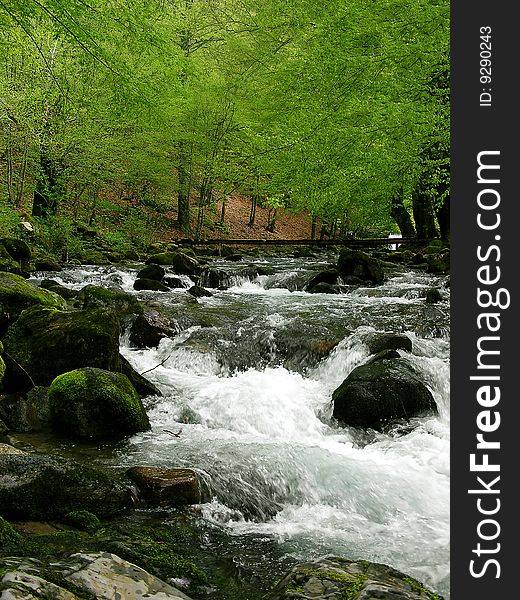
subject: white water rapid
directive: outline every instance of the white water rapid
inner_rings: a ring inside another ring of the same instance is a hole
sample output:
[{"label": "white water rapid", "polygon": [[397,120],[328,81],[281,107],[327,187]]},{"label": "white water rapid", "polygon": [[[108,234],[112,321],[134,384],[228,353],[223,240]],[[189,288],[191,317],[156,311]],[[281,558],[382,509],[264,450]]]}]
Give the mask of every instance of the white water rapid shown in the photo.
[{"label": "white water rapid", "polygon": [[[321,267],[318,260],[282,259],[261,262],[275,272],[251,278],[235,276],[232,287],[188,305],[181,303],[185,289],[164,293],[139,292],[140,297],[151,298],[174,312],[183,328],[179,336],[163,340],[156,349],[134,349],[122,338],[123,355],[164,393],[163,397],[145,399],[153,430],[133,436],[119,451],[120,465],[190,466],[200,473],[208,490],[208,501],[199,508],[205,521],[237,539],[266,535],[277,540],[282,552],[298,560],[330,554],[385,563],[414,576],[448,598],[449,592],[449,291],[443,285],[445,279],[425,274],[395,271],[382,286],[346,289],[339,295],[307,294],[295,283],[306,269]],[[400,352],[413,363],[434,396],[439,414],[415,419],[385,433],[363,432],[337,425],[331,418],[331,394],[350,372],[370,356],[364,339],[373,330],[406,333],[413,341],[412,353]],[[59,281],[74,288],[92,281],[105,285],[113,280],[132,293],[133,272],[90,268],[65,273]],[[308,340],[339,342],[324,359],[305,362]],[[424,290],[436,286],[443,289],[444,300],[434,307],[425,304]],[[177,438],[164,430],[180,432]]]}]

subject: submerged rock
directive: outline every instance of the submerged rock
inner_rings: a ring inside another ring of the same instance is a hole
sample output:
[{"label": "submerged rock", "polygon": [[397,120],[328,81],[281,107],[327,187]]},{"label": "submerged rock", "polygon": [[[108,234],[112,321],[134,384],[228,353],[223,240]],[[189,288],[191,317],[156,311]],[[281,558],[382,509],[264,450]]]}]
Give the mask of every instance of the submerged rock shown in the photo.
[{"label": "submerged rock", "polygon": [[202,287],[197,285],[194,285],[187,290],[189,294],[195,297],[195,298],[202,297],[209,297],[214,295],[209,291]]},{"label": "submerged rock", "polygon": [[58,376],[51,384],[49,391],[49,402],[52,426],[54,430],[70,437],[101,439],[121,438],[125,436],[150,429],[150,423],[143,405],[135,389],[125,375],[94,368],[82,368]]},{"label": "submerged rock", "polygon": [[132,345],[138,348],[150,348],[157,347],[161,340],[168,337],[173,337],[178,334],[179,330],[178,326],[174,320],[167,317],[154,310],[148,310],[136,318],[131,325],[129,338]]},{"label": "submerged rock", "polygon": [[140,270],[137,274],[137,279],[148,279],[152,280],[161,281],[165,275],[165,269],[158,264],[150,263]]},{"label": "submerged rock", "polygon": [[127,482],[111,471],[104,468],[81,464],[73,460],[59,457],[37,454],[10,454],[0,454],[0,502],[3,517],[15,519],[51,519],[63,517],[72,511],[87,510],[101,517],[111,517],[133,507],[133,496]]},{"label": "submerged rock", "polygon": [[407,420],[413,417],[437,411],[433,396],[411,365],[403,359],[385,359],[356,367],[332,394],[333,416],[349,426],[379,430],[390,421],[401,419]]},{"label": "submerged rock", "polygon": [[297,565],[265,596],[265,600],[292,600],[297,598],[319,600],[443,600],[440,596],[428,589],[417,580],[383,564],[333,557],[326,557],[314,561]]},{"label": "submerged rock", "polygon": [[139,466],[133,467],[127,471],[128,476],[135,482],[139,489],[141,497],[150,505],[163,505],[180,506],[200,503],[202,499],[201,488],[198,476],[192,469],[182,468],[164,468]]},{"label": "submerged rock", "polygon": [[149,396],[162,396],[162,392],[152,383],[135,370],[127,360],[120,354],[120,372],[124,374],[129,380],[141,398]]},{"label": "submerged rock", "polygon": [[139,278],[134,282],[133,287],[136,291],[141,291],[145,290],[152,291],[162,291],[166,292],[171,290],[169,287],[160,281],[152,279],[143,278]]}]

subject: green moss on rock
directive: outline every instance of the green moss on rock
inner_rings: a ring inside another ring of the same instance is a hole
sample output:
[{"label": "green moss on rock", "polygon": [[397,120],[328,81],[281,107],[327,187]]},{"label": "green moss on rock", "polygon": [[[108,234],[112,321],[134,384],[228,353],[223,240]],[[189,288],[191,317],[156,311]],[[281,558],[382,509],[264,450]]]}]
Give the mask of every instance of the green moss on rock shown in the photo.
[{"label": "green moss on rock", "polygon": [[119,319],[116,313],[100,309],[63,312],[48,308],[32,307],[22,312],[17,321],[9,327],[4,337],[5,348],[14,362],[9,371],[9,384],[12,390],[24,390],[24,381],[30,376],[32,385],[49,385],[57,375],[83,367],[93,367],[116,371],[120,370],[119,349]]},{"label": "green moss on rock", "polygon": [[86,531],[96,531],[101,527],[101,523],[99,519],[96,515],[89,511],[85,510],[78,510],[76,511],[72,511],[65,515],[65,521],[70,524]]},{"label": "green moss on rock", "polygon": [[57,309],[66,309],[66,304],[64,299],[52,292],[40,288],[30,283],[20,276],[15,274],[0,271],[0,336],[9,324],[16,320],[23,311],[28,308],[36,305],[41,307]]},{"label": "green moss on rock", "polygon": [[20,534],[14,530],[11,524],[0,516],[0,548],[4,548],[6,546],[14,544],[18,542],[22,539]]},{"label": "green moss on rock", "polygon": [[137,393],[125,375],[94,368],[83,368],[59,375],[52,383],[49,390],[49,399],[52,425],[55,430],[72,437],[89,438],[116,438],[150,429],[150,424],[143,405]]}]

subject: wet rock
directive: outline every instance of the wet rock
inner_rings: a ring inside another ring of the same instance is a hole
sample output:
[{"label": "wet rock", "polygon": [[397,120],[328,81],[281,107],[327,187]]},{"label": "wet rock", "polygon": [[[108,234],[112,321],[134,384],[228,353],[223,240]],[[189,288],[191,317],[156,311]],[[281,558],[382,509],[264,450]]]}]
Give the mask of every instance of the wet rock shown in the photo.
[{"label": "wet rock", "polygon": [[81,464],[76,461],[55,456],[36,454],[11,454],[0,454],[0,504],[4,516],[11,519],[30,520],[43,520],[59,518],[75,510],[87,510],[102,518],[114,516],[133,507],[133,497],[127,480],[107,469]]},{"label": "wet rock", "polygon": [[45,431],[50,428],[50,416],[48,396],[48,387],[36,386],[25,394],[13,394],[0,396],[0,416],[11,431],[18,432],[36,432]]},{"label": "wet rock", "polygon": [[231,285],[231,278],[230,274],[226,269],[211,267],[206,267],[201,272],[199,281],[201,286],[206,286],[215,289],[222,288],[220,289],[225,289]]},{"label": "wet rock", "polygon": [[174,252],[166,252],[160,251],[162,252],[156,252],[151,255],[145,262],[147,264],[154,264],[166,266],[171,266],[173,263],[173,258]]},{"label": "wet rock", "polygon": [[188,293],[193,296],[197,298],[200,297],[208,297],[213,296],[213,294],[201,286],[195,285],[188,289]]},{"label": "wet rock", "polygon": [[450,254],[449,250],[445,250],[441,252],[436,254],[428,254],[426,257],[427,268],[427,272],[435,274],[444,274],[449,272],[450,268]]},{"label": "wet rock", "polygon": [[61,309],[66,307],[65,301],[59,296],[51,292],[42,289],[26,281],[23,277],[13,274],[4,272],[0,272],[0,337],[4,333],[8,326],[15,321],[24,310],[34,305],[52,308]]},{"label": "wet rock", "polygon": [[199,263],[196,258],[187,254],[183,252],[177,252],[173,254],[172,265],[177,273],[187,275],[191,275],[196,273],[199,269]]},{"label": "wet rock", "polygon": [[121,364],[120,372],[124,374],[129,380],[141,398],[144,398],[150,396],[162,396],[162,392],[152,383],[135,370],[127,360],[120,354],[120,366]]},{"label": "wet rock", "polygon": [[169,287],[163,283],[159,281],[151,279],[139,278],[141,279],[137,279],[134,283],[133,288],[138,291],[146,290],[153,291],[161,291],[165,292],[170,291]]},{"label": "wet rock", "polygon": [[99,308],[108,309],[116,312],[120,315],[141,314],[143,309],[138,299],[133,295],[125,292],[121,290],[93,285],[87,285],[81,289],[78,297],[83,299],[83,309],[90,309]]},{"label": "wet rock", "polygon": [[404,334],[386,333],[374,333],[367,338],[366,343],[371,354],[376,354],[384,350],[403,350],[408,352],[412,352],[412,342],[410,338]]},{"label": "wet rock", "polygon": [[440,596],[428,589],[417,580],[386,565],[357,560],[352,560],[336,557],[326,557],[313,561],[297,565],[265,596],[265,600],[290,600],[298,598],[317,600],[342,600],[346,598],[350,600],[431,600],[443,600]]},{"label": "wet rock", "polygon": [[0,272],[7,272],[16,274],[20,275],[22,271],[20,265],[9,253],[0,242]]},{"label": "wet rock", "polygon": [[150,348],[157,347],[162,339],[169,337],[173,337],[179,333],[179,327],[175,321],[161,314],[155,310],[146,310],[143,314],[138,316],[131,325],[129,338],[132,345],[138,348]]},{"label": "wet rock", "polygon": [[410,364],[403,359],[393,359],[389,360],[381,360],[355,368],[332,395],[333,409],[333,417],[350,426],[380,430],[389,422],[400,419],[408,420],[413,417],[437,412],[435,401],[431,393]]},{"label": "wet rock", "polygon": [[341,289],[336,285],[332,285],[325,282],[321,282],[316,284],[306,291],[310,293],[315,294],[319,293],[326,294],[339,294]]},{"label": "wet rock", "polygon": [[48,386],[57,375],[82,367],[95,367],[112,371],[120,371],[119,350],[119,319],[116,313],[100,309],[65,312],[36,306],[25,310],[15,323],[9,327],[3,339],[6,351],[10,357],[4,383],[5,389],[12,391],[24,391],[36,385]]},{"label": "wet rock", "polygon": [[355,277],[365,282],[370,282],[376,284],[384,282],[384,274],[378,260],[359,250],[345,248],[340,251],[337,268],[342,278],[349,277]]},{"label": "wet rock", "polygon": [[382,360],[384,360],[400,358],[402,356],[396,350],[390,349],[386,349],[379,352],[367,360],[365,364],[370,364]]},{"label": "wet rock", "polygon": [[224,260],[232,262],[237,262],[242,260],[243,258],[242,254],[237,253],[233,253],[225,256],[224,255]]},{"label": "wet rock", "polygon": [[58,272],[62,271],[62,267],[60,263],[53,257],[49,255],[39,253],[34,259],[34,266],[36,271],[51,272]]},{"label": "wet rock", "polygon": [[181,278],[177,277],[164,277],[162,281],[162,283],[173,289],[186,287],[183,280]]},{"label": "wet rock", "polygon": [[127,561],[112,553],[100,552],[98,553],[77,553],[58,560],[53,560],[51,564],[34,559],[20,558],[10,558],[5,561],[4,574],[1,581],[3,591],[2,598],[6,596],[5,600],[28,600],[46,598],[54,600],[79,600],[87,597],[93,600],[160,600],[191,600],[188,596],[173,586],[161,580],[140,567]]},{"label": "wet rock", "polygon": [[198,476],[192,469],[180,468],[164,468],[137,466],[128,470],[127,474],[136,484],[139,489],[140,495],[148,505],[159,505],[180,506],[200,503],[202,499],[201,488]]},{"label": "wet rock", "polygon": [[443,296],[438,288],[431,288],[426,291],[425,300],[427,304],[434,304],[443,300]]},{"label": "wet rock", "polygon": [[150,263],[142,269],[137,273],[137,279],[148,279],[152,280],[161,281],[165,275],[165,269],[158,264]]},{"label": "wet rock", "polygon": [[31,251],[27,243],[21,239],[13,238],[0,238],[0,243],[14,260],[22,264],[27,262],[31,260],[32,255]]},{"label": "wet rock", "polygon": [[325,283],[331,285],[337,284],[339,276],[339,272],[335,269],[331,269],[319,272],[311,278],[305,287],[306,291],[311,292],[315,286],[321,283]]},{"label": "wet rock", "polygon": [[40,284],[41,288],[51,291],[57,294],[63,298],[69,300],[78,297],[78,291],[66,287],[52,280],[44,279]]},{"label": "wet rock", "polygon": [[125,375],[94,368],[82,368],[58,376],[51,384],[49,390],[49,401],[52,429],[71,438],[111,439],[124,437],[151,428],[145,409],[135,389]]}]

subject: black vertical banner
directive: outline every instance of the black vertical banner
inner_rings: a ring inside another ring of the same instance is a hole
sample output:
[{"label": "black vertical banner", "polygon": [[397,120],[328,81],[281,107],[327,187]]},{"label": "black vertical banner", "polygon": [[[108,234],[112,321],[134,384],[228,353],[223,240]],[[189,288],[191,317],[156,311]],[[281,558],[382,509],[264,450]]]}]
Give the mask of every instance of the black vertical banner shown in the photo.
[{"label": "black vertical banner", "polygon": [[520,479],[517,462],[520,457],[520,424],[518,420],[520,363],[518,296],[513,286],[520,273],[518,266],[520,232],[516,208],[520,203],[518,184],[520,176],[520,123],[517,89],[520,30],[513,15],[513,3],[453,0],[451,7],[452,43],[451,47],[452,167],[451,205],[452,228],[451,431],[451,600],[480,600],[516,596],[518,569],[512,566],[517,563],[520,497],[516,484]]}]

